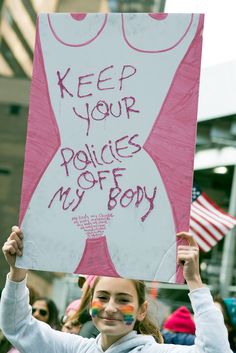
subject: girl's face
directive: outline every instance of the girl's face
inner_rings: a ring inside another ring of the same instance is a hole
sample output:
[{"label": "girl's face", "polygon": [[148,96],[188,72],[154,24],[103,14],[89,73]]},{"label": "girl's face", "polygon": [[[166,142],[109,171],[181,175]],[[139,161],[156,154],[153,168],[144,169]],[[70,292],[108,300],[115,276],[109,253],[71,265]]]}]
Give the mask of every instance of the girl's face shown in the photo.
[{"label": "girl's face", "polygon": [[45,301],[43,300],[38,300],[34,302],[32,306],[32,314],[35,318],[39,320],[47,323],[49,319],[49,313],[47,305]]},{"label": "girl's face", "polygon": [[146,302],[139,308],[137,292],[134,283],[129,280],[118,278],[100,277],[97,284],[95,285],[90,312],[94,323],[102,335],[102,344],[104,349],[109,346],[121,337],[125,335],[133,329],[136,320],[141,321],[143,320],[146,314],[147,306]]},{"label": "girl's face", "polygon": [[63,325],[61,330],[62,332],[66,332],[74,334],[78,334],[80,331],[81,326],[80,324],[76,324],[71,320],[67,320],[64,325]]}]

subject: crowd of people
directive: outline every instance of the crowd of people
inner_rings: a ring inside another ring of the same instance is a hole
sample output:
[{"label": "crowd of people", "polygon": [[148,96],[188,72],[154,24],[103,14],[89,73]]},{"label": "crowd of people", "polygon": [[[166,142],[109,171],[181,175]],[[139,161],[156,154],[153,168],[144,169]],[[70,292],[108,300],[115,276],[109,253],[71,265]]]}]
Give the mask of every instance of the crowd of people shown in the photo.
[{"label": "crowd of people", "polygon": [[163,323],[161,332],[165,343],[168,343],[184,345],[193,345],[195,340],[195,331],[196,329],[192,314],[189,309],[185,306],[181,306],[172,312],[166,319]]},{"label": "crowd of people", "polygon": [[[61,330],[61,324],[59,316],[59,311],[55,303],[51,298],[39,296],[33,287],[29,287],[30,300],[29,301],[31,305],[32,309],[32,316],[36,319],[43,322],[47,323],[51,327],[56,330]],[[0,353],[20,353],[3,334],[0,330]]]},{"label": "crowd of people", "polygon": [[16,254],[21,256],[23,247],[23,239],[21,230],[17,227],[13,227],[12,231],[3,247],[3,251],[10,268],[5,287],[1,297],[1,353],[15,353],[19,352],[30,353],[48,352],[53,353],[103,352],[108,351],[112,353],[132,352],[169,353],[226,353],[235,352],[236,336],[235,319],[236,304],[233,298],[212,298],[209,289],[202,283],[199,271],[199,252],[197,244],[191,234],[183,232],[177,235],[187,240],[188,245],[178,246],[177,262],[183,267],[183,274],[190,291],[189,296],[193,311],[184,306],[179,307],[170,314],[159,328],[149,317],[145,285],[144,281],[95,276],[80,276],[78,282],[82,290],[82,296],[68,305],[62,320],[60,321],[57,307],[53,301],[45,297],[29,296],[29,291],[26,285],[26,270],[15,268],[15,262]]}]

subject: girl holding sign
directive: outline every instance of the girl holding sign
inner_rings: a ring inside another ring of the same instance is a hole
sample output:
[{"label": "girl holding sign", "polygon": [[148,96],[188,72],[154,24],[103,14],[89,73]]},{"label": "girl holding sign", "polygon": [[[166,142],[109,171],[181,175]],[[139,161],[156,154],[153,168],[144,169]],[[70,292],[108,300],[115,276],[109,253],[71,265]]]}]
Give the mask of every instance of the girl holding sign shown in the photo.
[{"label": "girl holding sign", "polygon": [[228,353],[232,352],[229,346],[226,327],[224,326],[223,317],[220,311],[214,304],[208,288],[203,285],[199,272],[199,256],[198,247],[191,234],[183,232],[178,234],[179,237],[186,239],[189,245],[182,245],[178,247],[177,261],[183,266],[183,273],[190,291],[189,295],[195,315],[196,333],[195,346],[186,346],[163,344],[162,338],[158,329],[150,321],[147,314],[147,302],[145,298],[145,286],[143,281],[131,280],[121,278],[97,277],[91,290],[90,313],[94,323],[100,332],[96,339],[89,339],[78,336],[60,332],[52,329],[46,324],[35,319],[32,315],[28,300],[28,291],[26,287],[26,270],[15,267],[16,255],[21,256],[23,247],[23,236],[21,230],[17,227],[13,227],[12,232],[3,247],[3,251],[10,268],[5,288],[2,293],[1,304],[1,328],[7,337],[21,352],[28,353],[57,353],[99,353],[103,352],[118,353],[138,352],[149,353]]}]

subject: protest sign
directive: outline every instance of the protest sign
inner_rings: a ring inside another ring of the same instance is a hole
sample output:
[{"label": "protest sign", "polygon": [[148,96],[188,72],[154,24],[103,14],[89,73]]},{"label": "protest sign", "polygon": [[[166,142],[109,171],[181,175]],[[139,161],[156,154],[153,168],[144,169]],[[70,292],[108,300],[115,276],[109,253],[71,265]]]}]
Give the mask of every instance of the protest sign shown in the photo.
[{"label": "protest sign", "polygon": [[176,266],[176,232],[188,230],[191,198],[202,38],[203,15],[195,14],[43,14],[38,17],[26,147],[20,216],[20,224],[24,234],[24,256],[16,261],[18,266],[33,269],[74,273],[116,276],[173,282],[182,281],[181,273]]}]

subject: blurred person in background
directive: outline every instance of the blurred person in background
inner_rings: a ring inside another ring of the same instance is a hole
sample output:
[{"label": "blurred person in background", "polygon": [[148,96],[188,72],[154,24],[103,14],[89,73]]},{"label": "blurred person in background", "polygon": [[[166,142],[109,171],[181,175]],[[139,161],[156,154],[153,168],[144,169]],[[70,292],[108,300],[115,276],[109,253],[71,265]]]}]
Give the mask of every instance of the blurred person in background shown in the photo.
[{"label": "blurred person in background", "polygon": [[62,326],[61,331],[75,334],[79,334],[81,326],[80,322],[77,320],[71,320],[71,318],[77,311],[79,309],[81,300],[79,299],[75,299],[77,300],[73,300],[66,308],[64,317],[62,319]]},{"label": "blurred person in background", "polygon": [[[99,333],[99,332],[93,323],[92,318],[89,311],[91,291],[92,288],[97,276],[91,275],[80,275],[78,279],[78,285],[81,289],[82,293],[77,310],[73,312],[73,314],[68,316],[64,322],[62,327],[62,331],[65,332],[76,333],[83,337],[90,338],[95,338]],[[72,313],[71,309],[69,313]]]},{"label": "blurred person in background", "polygon": [[192,317],[191,313],[186,306],[181,306],[173,312],[167,318],[163,323],[163,327],[161,331],[162,335],[163,335],[164,343],[174,344],[187,345],[194,345],[195,337],[195,324]]},{"label": "blurred person in background", "polygon": [[235,353],[236,353],[236,298],[223,298],[219,295],[218,295],[214,297],[214,302],[216,306],[220,309],[223,315],[224,319],[225,325],[228,331],[228,337],[230,345],[231,350]]},{"label": "blurred person in background", "polygon": [[[0,331],[0,353],[20,353],[19,351],[15,349],[12,345],[3,334],[1,330]],[[29,300],[31,306],[32,304],[39,295],[39,294],[35,288],[31,286],[27,285],[27,286],[29,290]]]},{"label": "blurred person in background", "polygon": [[79,321],[77,320],[72,320],[68,317],[63,324],[61,330],[63,332],[65,332],[73,334],[79,334],[81,327],[81,325]]},{"label": "blurred person in background", "polygon": [[59,330],[61,329],[61,326],[59,318],[59,312],[57,307],[53,300],[47,297],[38,297],[33,301],[32,306],[32,314],[35,318],[48,324],[54,329]]},{"label": "blurred person in background", "polygon": [[32,306],[32,314],[35,318],[48,324],[54,329],[59,330],[61,329],[61,326],[59,318],[59,312],[57,307],[53,300],[47,297],[41,296],[43,297],[38,297],[33,301]]},{"label": "blurred person in background", "polygon": [[233,325],[235,329],[236,327],[236,298],[234,297],[228,297],[230,298],[225,298],[223,299],[230,317],[232,325]]},{"label": "blurred person in background", "polygon": [[[32,306],[32,314],[35,318],[48,324],[53,328],[57,330],[61,330],[61,327],[58,315],[59,313],[55,303],[50,299],[46,297],[39,297],[34,289],[29,288],[29,290],[31,294],[31,298],[30,303]],[[15,349],[2,333],[1,332],[0,339],[0,353],[20,353],[19,351]]]},{"label": "blurred person in background", "polygon": [[81,301],[81,299],[76,299],[71,302],[70,302],[66,308],[65,313],[65,317],[70,317],[75,314],[75,312],[79,309]]}]

